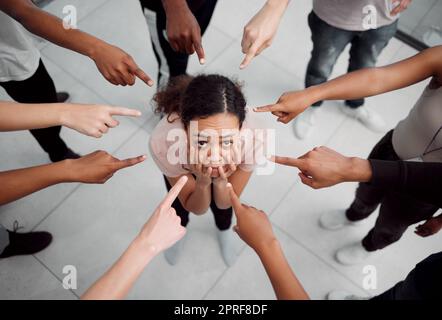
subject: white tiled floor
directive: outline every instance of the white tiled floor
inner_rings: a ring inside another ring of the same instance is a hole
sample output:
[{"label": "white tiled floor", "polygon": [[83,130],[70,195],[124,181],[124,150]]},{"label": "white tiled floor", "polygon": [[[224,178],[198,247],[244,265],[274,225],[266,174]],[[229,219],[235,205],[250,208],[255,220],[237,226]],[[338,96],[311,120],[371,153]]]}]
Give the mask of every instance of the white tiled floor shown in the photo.
[{"label": "white tiled floor", "polygon": [[[54,186],[9,205],[0,208],[0,222],[9,228],[16,219],[27,230],[48,230],[54,235],[54,242],[48,249],[34,256],[13,258],[0,261],[0,298],[9,299],[76,299],[108,268],[130,242],[165,192],[160,173],[150,158],[144,163],[119,173],[104,186],[70,184]],[[378,268],[378,290],[366,291],[362,288],[363,266],[342,267],[333,260],[335,250],[348,242],[361,239],[373,224],[375,214],[362,227],[328,233],[318,227],[317,219],[324,210],[347,207],[352,198],[356,184],[346,184],[325,190],[315,191],[300,184],[295,171],[279,166],[273,176],[253,176],[243,196],[243,200],[265,210],[270,216],[289,261],[312,298],[322,299],[329,290],[338,288],[364,295],[372,295],[381,292],[403,278],[418,261],[440,248],[441,234],[423,240],[409,230],[401,241],[387,248],[368,262]],[[261,105],[275,101],[283,91],[302,88],[306,65],[311,47],[310,36],[306,21],[311,5],[311,0],[294,1],[288,8],[273,46],[258,57],[246,71],[239,71],[241,34],[244,24],[262,4],[263,0],[221,0],[204,40],[207,57],[207,66],[200,66],[194,56],[190,60],[189,73],[218,72],[235,77],[244,82],[244,88],[250,106]],[[223,264],[215,236],[213,218],[208,214],[202,217],[192,217],[183,258],[177,266],[171,267],[160,256],[147,268],[128,297],[137,299],[274,299],[274,294],[256,255],[237,238],[239,260],[230,270]],[[155,91],[141,83],[129,88],[117,88],[107,83],[88,59],[42,41],[41,46],[45,63],[60,90],[69,90],[75,102],[104,103],[139,108],[145,115],[140,119],[123,119],[120,127],[99,140],[84,137],[68,129],[63,129],[62,136],[74,149],[84,154],[101,148],[122,158],[148,152],[147,141],[157,120],[153,115],[149,101]],[[63,4],[74,4],[78,7],[80,28],[123,48],[134,56],[139,65],[155,78],[157,67],[149,40],[148,31],[137,0],[92,0],[88,1],[57,0],[46,8],[61,17]],[[278,154],[299,156],[316,145],[328,145],[345,154],[365,157],[382,135],[373,133],[341,114],[337,108],[340,102],[326,102],[319,115],[318,129],[308,141],[299,141],[294,137],[291,126],[280,125],[269,115],[259,115],[266,126],[276,129]],[[29,166],[47,162],[47,158],[27,132],[1,134],[0,170]],[[391,128],[407,114],[425,84],[419,84],[410,88],[368,99],[366,105],[382,114]],[[414,50],[393,39],[381,55],[379,63],[386,64],[414,54]],[[65,291],[61,283],[64,265],[75,265],[78,271],[78,290]],[[334,75],[345,73],[348,54],[344,53],[334,69]],[[7,99],[4,92],[0,90],[0,98]]]}]

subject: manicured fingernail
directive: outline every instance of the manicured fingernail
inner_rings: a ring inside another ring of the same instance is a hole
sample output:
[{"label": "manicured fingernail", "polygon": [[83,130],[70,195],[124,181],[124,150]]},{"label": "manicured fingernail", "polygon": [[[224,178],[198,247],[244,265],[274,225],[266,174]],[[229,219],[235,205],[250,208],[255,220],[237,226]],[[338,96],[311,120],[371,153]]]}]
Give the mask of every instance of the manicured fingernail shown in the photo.
[{"label": "manicured fingernail", "polygon": [[149,86],[153,86],[154,82],[151,80],[149,80],[148,83]]},{"label": "manicured fingernail", "polygon": [[205,59],[203,58],[202,57],[199,61],[201,65],[204,65],[205,63]]}]

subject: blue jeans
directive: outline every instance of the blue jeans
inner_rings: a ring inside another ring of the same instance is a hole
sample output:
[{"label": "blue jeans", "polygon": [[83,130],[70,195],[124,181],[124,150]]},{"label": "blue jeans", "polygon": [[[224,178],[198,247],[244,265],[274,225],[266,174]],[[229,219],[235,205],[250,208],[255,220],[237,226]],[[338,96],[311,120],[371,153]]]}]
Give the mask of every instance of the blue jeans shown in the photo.
[{"label": "blue jeans", "polygon": [[[333,27],[322,20],[312,11],[308,17],[308,22],[312,33],[313,49],[311,53],[311,58],[308,64],[305,81],[305,86],[308,87],[326,82],[329,77],[338,58],[347,45],[351,44],[348,72],[375,66],[379,55],[397,31],[397,20],[392,24],[375,29],[364,31],[349,31]],[[346,101],[346,105],[353,108],[356,108],[364,104],[364,99]],[[319,101],[312,106],[320,106],[323,102]]]}]

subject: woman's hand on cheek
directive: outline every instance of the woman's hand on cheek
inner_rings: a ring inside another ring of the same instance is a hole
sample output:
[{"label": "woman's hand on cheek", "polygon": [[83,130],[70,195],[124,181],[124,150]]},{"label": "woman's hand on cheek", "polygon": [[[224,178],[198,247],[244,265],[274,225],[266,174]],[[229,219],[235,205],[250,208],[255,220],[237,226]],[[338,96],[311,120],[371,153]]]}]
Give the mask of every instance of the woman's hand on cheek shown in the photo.
[{"label": "woman's hand on cheek", "polygon": [[196,181],[198,185],[205,187],[209,186],[212,182],[212,176],[211,178],[212,172],[212,168],[210,167],[204,167],[203,164],[199,163],[198,164],[194,164],[190,165],[191,171],[196,177]]},{"label": "woman's hand on cheek", "polygon": [[225,187],[229,181],[228,180],[229,177],[236,171],[237,167],[234,163],[230,163],[228,166],[227,170],[224,170],[223,166],[221,166],[218,168],[219,176],[218,178],[214,178],[213,181],[214,184],[218,186],[222,186]]}]

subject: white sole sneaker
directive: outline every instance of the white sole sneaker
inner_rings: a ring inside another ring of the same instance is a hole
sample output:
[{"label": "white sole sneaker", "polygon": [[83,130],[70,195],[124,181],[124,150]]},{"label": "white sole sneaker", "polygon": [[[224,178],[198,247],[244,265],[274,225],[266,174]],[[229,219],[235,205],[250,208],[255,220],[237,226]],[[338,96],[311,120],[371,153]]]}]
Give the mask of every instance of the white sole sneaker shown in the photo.
[{"label": "white sole sneaker", "polygon": [[341,105],[340,108],[342,112],[351,118],[358,120],[362,124],[367,128],[372,131],[378,133],[384,132],[386,128],[386,123],[380,115],[374,111],[368,108],[363,106],[356,108],[351,108],[345,105]]},{"label": "white sole sneaker", "polygon": [[301,140],[308,138],[311,134],[315,125],[316,121],[316,114],[320,108],[314,107],[310,107],[299,115],[293,120],[293,130],[296,137]]},{"label": "white sole sneaker", "polygon": [[341,210],[333,210],[329,212],[324,212],[319,219],[319,224],[321,228],[328,230],[338,230],[343,228],[347,226],[352,226],[356,227],[364,224],[364,220],[358,221],[350,221],[346,216],[346,210]]},{"label": "white sole sneaker", "polygon": [[370,252],[365,249],[360,241],[359,242],[351,244],[340,249],[336,252],[335,257],[336,261],[344,265],[354,265],[363,263],[370,257],[374,254],[374,252]]},{"label": "white sole sneaker", "polygon": [[233,266],[236,261],[238,256],[237,257],[235,246],[234,235],[232,229],[228,229],[223,231],[219,230],[217,232],[217,236],[221,251],[223,259],[226,265],[229,267]]}]

